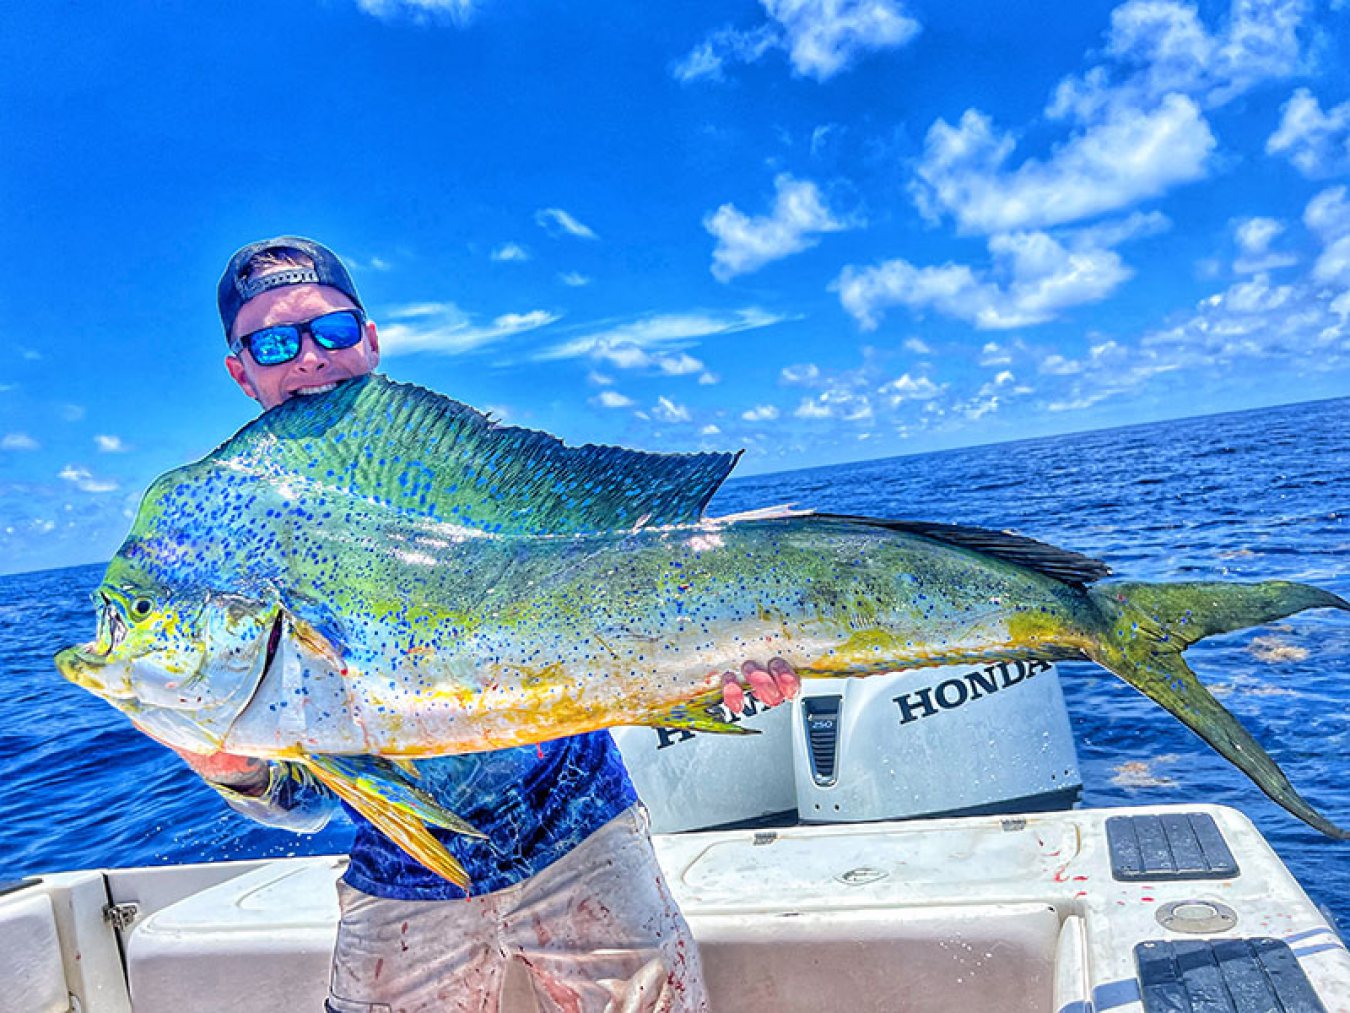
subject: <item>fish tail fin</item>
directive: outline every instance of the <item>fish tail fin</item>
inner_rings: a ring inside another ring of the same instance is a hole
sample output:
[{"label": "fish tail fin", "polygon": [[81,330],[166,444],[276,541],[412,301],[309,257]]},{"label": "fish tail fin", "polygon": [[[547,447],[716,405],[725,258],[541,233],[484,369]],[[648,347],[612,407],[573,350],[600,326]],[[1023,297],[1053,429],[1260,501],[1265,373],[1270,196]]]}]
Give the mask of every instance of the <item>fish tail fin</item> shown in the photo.
[{"label": "fish tail fin", "polygon": [[311,755],[301,760],[318,781],[376,826],[407,853],[435,873],[470,894],[472,884],[465,870],[438,839],[427,830],[427,823],[478,838],[485,836],[469,824],[440,807],[430,795],[400,778],[389,778],[390,772],[398,772],[393,765],[372,757],[344,757]]},{"label": "fish tail fin", "polygon": [[1185,649],[1206,636],[1260,625],[1312,608],[1330,607],[1350,611],[1350,603],[1332,593],[1297,583],[1270,581],[1252,584],[1205,582],[1156,584],[1116,583],[1094,586],[1088,592],[1103,620],[1102,637],[1086,649],[1088,656],[1164,707],[1248,776],[1275,802],[1327,836],[1341,840],[1350,839],[1350,833],[1321,816],[1295,789],[1281,769],[1229,711],[1213,697],[1180,656]]}]

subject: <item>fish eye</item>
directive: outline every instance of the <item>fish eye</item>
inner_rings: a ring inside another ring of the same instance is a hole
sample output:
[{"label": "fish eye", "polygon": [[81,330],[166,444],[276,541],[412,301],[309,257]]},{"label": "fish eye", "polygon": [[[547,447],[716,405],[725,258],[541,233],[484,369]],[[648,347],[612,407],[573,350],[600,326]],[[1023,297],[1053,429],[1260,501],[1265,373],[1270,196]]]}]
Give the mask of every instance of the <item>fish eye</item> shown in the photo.
[{"label": "fish eye", "polygon": [[149,615],[153,607],[153,602],[148,598],[141,597],[134,600],[131,605],[131,610],[134,617],[138,619],[142,619]]}]

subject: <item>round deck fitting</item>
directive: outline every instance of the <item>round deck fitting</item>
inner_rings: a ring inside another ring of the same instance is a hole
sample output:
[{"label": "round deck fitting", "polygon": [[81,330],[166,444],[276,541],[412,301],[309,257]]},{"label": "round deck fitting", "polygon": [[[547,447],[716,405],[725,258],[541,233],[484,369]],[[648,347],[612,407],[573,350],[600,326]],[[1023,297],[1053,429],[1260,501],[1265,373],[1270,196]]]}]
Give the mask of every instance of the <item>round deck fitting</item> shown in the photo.
[{"label": "round deck fitting", "polygon": [[1238,914],[1231,908],[1217,901],[1189,899],[1164,904],[1156,912],[1157,921],[1165,928],[1177,932],[1201,934],[1229,930],[1238,924]]}]

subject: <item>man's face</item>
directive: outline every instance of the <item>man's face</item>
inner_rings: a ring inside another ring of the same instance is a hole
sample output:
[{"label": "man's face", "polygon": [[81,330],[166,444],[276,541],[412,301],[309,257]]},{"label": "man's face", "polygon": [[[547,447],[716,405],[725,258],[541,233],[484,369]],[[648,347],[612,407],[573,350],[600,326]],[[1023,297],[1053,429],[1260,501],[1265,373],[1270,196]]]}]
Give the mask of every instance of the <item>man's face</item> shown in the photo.
[{"label": "man's face", "polygon": [[[246,395],[258,401],[266,411],[295,396],[322,392],[340,381],[365,375],[374,369],[379,359],[376,326],[368,321],[362,339],[357,345],[345,349],[327,350],[317,345],[309,334],[303,335],[300,353],[288,362],[273,366],[260,366],[247,350],[226,357],[225,366]],[[338,290],[324,285],[302,284],[284,286],[264,292],[243,305],[234,323],[233,335],[238,337],[269,326],[307,321],[335,310],[355,308],[355,304]]]}]

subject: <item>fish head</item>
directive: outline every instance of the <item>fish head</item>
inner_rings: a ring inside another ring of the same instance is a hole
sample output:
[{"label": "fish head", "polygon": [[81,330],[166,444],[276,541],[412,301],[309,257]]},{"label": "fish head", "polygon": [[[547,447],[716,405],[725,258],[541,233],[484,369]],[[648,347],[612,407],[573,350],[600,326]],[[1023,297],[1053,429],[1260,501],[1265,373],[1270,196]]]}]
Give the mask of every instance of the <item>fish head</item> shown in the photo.
[{"label": "fish head", "polygon": [[98,614],[95,640],[63,650],[54,659],[62,675],[126,713],[138,728],[166,744],[195,752],[215,752],[234,719],[247,705],[265,675],[282,629],[283,612],[272,595],[249,596],[198,586],[168,586],[120,558],[115,560],[92,597]]}]

